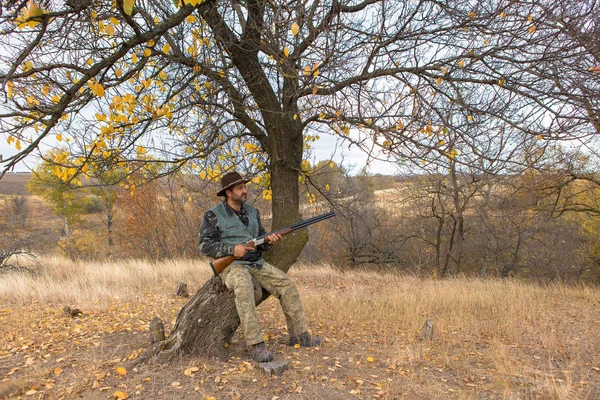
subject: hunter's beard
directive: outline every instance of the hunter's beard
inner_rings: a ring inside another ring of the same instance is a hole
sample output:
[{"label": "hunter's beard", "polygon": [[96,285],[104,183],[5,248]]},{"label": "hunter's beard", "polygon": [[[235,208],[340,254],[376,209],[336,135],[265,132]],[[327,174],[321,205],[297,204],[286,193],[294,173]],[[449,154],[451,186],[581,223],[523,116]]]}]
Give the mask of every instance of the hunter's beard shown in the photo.
[{"label": "hunter's beard", "polygon": [[231,203],[238,205],[241,207],[247,200],[247,194],[245,194],[239,195],[239,196],[232,193],[232,194],[229,200],[230,200]]}]

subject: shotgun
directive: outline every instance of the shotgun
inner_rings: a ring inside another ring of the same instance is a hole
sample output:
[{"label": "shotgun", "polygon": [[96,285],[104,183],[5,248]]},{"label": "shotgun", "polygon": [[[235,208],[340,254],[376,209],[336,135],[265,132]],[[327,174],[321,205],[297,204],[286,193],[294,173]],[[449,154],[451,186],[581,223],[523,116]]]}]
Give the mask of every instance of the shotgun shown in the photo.
[{"label": "shotgun", "polygon": [[[246,245],[250,245],[255,247],[264,243],[266,237],[272,234],[277,233],[283,236],[288,234],[294,231],[308,226],[315,223],[320,222],[335,216],[335,212],[331,211],[299,222],[276,231],[266,233],[245,243]],[[216,259],[213,260],[210,264],[212,270],[215,276],[216,276],[220,273],[236,259],[236,257],[232,255]]]}]

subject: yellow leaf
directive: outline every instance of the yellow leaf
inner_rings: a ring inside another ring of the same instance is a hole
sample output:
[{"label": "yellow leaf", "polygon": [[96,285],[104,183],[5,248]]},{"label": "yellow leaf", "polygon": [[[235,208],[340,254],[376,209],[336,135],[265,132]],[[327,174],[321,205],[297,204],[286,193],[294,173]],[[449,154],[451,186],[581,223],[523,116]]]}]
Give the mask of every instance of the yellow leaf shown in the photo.
[{"label": "yellow leaf", "polygon": [[124,400],[129,398],[127,393],[120,391],[115,391],[113,394],[113,398],[116,400]]},{"label": "yellow leaf", "polygon": [[530,23],[533,19],[533,17],[530,13],[527,18],[527,19]]},{"label": "yellow leaf", "polygon": [[56,140],[59,142],[63,141],[62,140],[62,134],[57,134],[56,136]]},{"label": "yellow leaf", "polygon": [[189,15],[186,19],[185,21],[188,23],[192,23],[196,22],[196,18],[192,15]]},{"label": "yellow leaf", "polygon": [[536,29],[536,28],[535,24],[534,26],[531,26],[528,31],[529,31],[530,34],[534,33]]},{"label": "yellow leaf", "polygon": [[151,56],[151,49],[147,48],[145,48],[144,51],[144,55],[147,57]]},{"label": "yellow leaf", "polygon": [[138,60],[138,57],[136,53],[133,53],[132,56],[132,62],[135,64],[137,64]]},{"label": "yellow leaf", "polygon": [[499,15],[500,18],[503,18],[507,15],[506,14],[505,12],[501,12]]},{"label": "yellow leaf", "polygon": [[169,44],[168,43],[164,45],[162,49],[163,53],[168,54],[171,48]]},{"label": "yellow leaf", "polygon": [[465,64],[464,60],[459,60],[458,62],[458,66],[461,67],[463,67]]},{"label": "yellow leaf", "polygon": [[15,144],[16,149],[19,151],[21,150],[21,142],[18,138]]},{"label": "yellow leaf", "polygon": [[473,121],[473,119],[472,115],[468,115],[467,117],[468,121]]},{"label": "yellow leaf", "polygon": [[313,86],[312,94],[314,95],[316,94],[318,90],[318,87],[315,83]]},{"label": "yellow leaf", "polygon": [[372,356],[368,356],[370,357],[367,357],[367,361],[371,363],[375,361],[373,357]]},{"label": "yellow leaf", "polygon": [[105,31],[108,35],[113,36],[115,32],[115,29],[113,25],[109,24],[105,27],[104,31]]},{"label": "yellow leaf", "polygon": [[289,53],[289,49],[288,46],[285,46],[283,52],[284,56],[287,57],[288,57]]},{"label": "yellow leaf", "polygon": [[293,36],[297,35],[299,30],[299,28],[298,24],[294,22],[291,27],[291,32]]},{"label": "yellow leaf", "polygon": [[122,76],[122,70],[120,69],[116,69],[115,72],[116,77],[118,77]]},{"label": "yellow leaf", "polygon": [[443,78],[442,77],[438,77],[436,80],[436,84],[440,85],[443,81]]},{"label": "yellow leaf", "polygon": [[184,375],[191,377],[193,377],[195,372],[199,371],[199,368],[197,367],[193,367],[189,368],[184,371]]},{"label": "yellow leaf", "polygon": [[93,85],[92,90],[93,94],[99,97],[103,97],[104,95],[104,89],[100,83],[98,82],[97,82]]},{"label": "yellow leaf", "polygon": [[127,371],[126,368],[122,367],[118,367],[116,370],[116,373],[121,376],[123,376],[127,375]]},{"label": "yellow leaf", "polygon": [[60,97],[58,95],[54,95],[52,98],[53,103],[57,104],[58,103],[60,102]]},{"label": "yellow leaf", "polygon": [[330,190],[330,186],[331,185],[327,184],[326,183],[325,188],[328,192]]},{"label": "yellow leaf", "polygon": [[131,15],[132,13],[133,7],[135,3],[135,0],[123,0],[123,9],[124,11],[127,15]]},{"label": "yellow leaf", "polygon": [[50,87],[46,85],[43,85],[42,89],[41,90],[42,94],[45,96],[47,96],[48,95],[50,91]]},{"label": "yellow leaf", "polygon": [[33,18],[41,16],[43,14],[43,10],[33,1],[30,1],[30,2],[28,10],[28,18]]},{"label": "yellow leaf", "polygon": [[53,371],[54,375],[60,375],[63,371],[60,367],[56,367]]}]

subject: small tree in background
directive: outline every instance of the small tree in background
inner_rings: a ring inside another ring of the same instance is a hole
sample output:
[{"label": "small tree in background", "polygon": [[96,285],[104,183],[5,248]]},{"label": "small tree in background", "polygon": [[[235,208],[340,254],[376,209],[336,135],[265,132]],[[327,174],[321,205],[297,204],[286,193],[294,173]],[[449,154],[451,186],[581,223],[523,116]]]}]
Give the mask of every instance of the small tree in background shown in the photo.
[{"label": "small tree in background", "polygon": [[[49,161],[45,160],[33,170],[33,174],[27,185],[28,190],[32,193],[38,195],[48,202],[53,213],[63,219],[64,223],[64,237],[69,238],[71,234],[72,225],[80,220],[81,216],[85,211],[88,200],[83,197],[81,192],[73,190],[74,186],[81,186],[81,182],[74,178],[78,170],[74,168],[61,166]],[[66,162],[67,153],[59,150],[49,153],[57,159],[63,158]]]}]

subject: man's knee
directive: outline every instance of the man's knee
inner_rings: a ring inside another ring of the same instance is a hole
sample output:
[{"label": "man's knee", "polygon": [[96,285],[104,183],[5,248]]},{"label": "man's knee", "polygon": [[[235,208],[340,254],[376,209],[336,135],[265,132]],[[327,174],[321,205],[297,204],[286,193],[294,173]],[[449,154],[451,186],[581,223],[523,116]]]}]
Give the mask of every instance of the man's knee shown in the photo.
[{"label": "man's knee", "polygon": [[252,282],[251,276],[248,272],[244,267],[240,268],[236,268],[228,272],[224,280],[225,285],[236,294],[242,292],[254,292],[254,286]]}]

